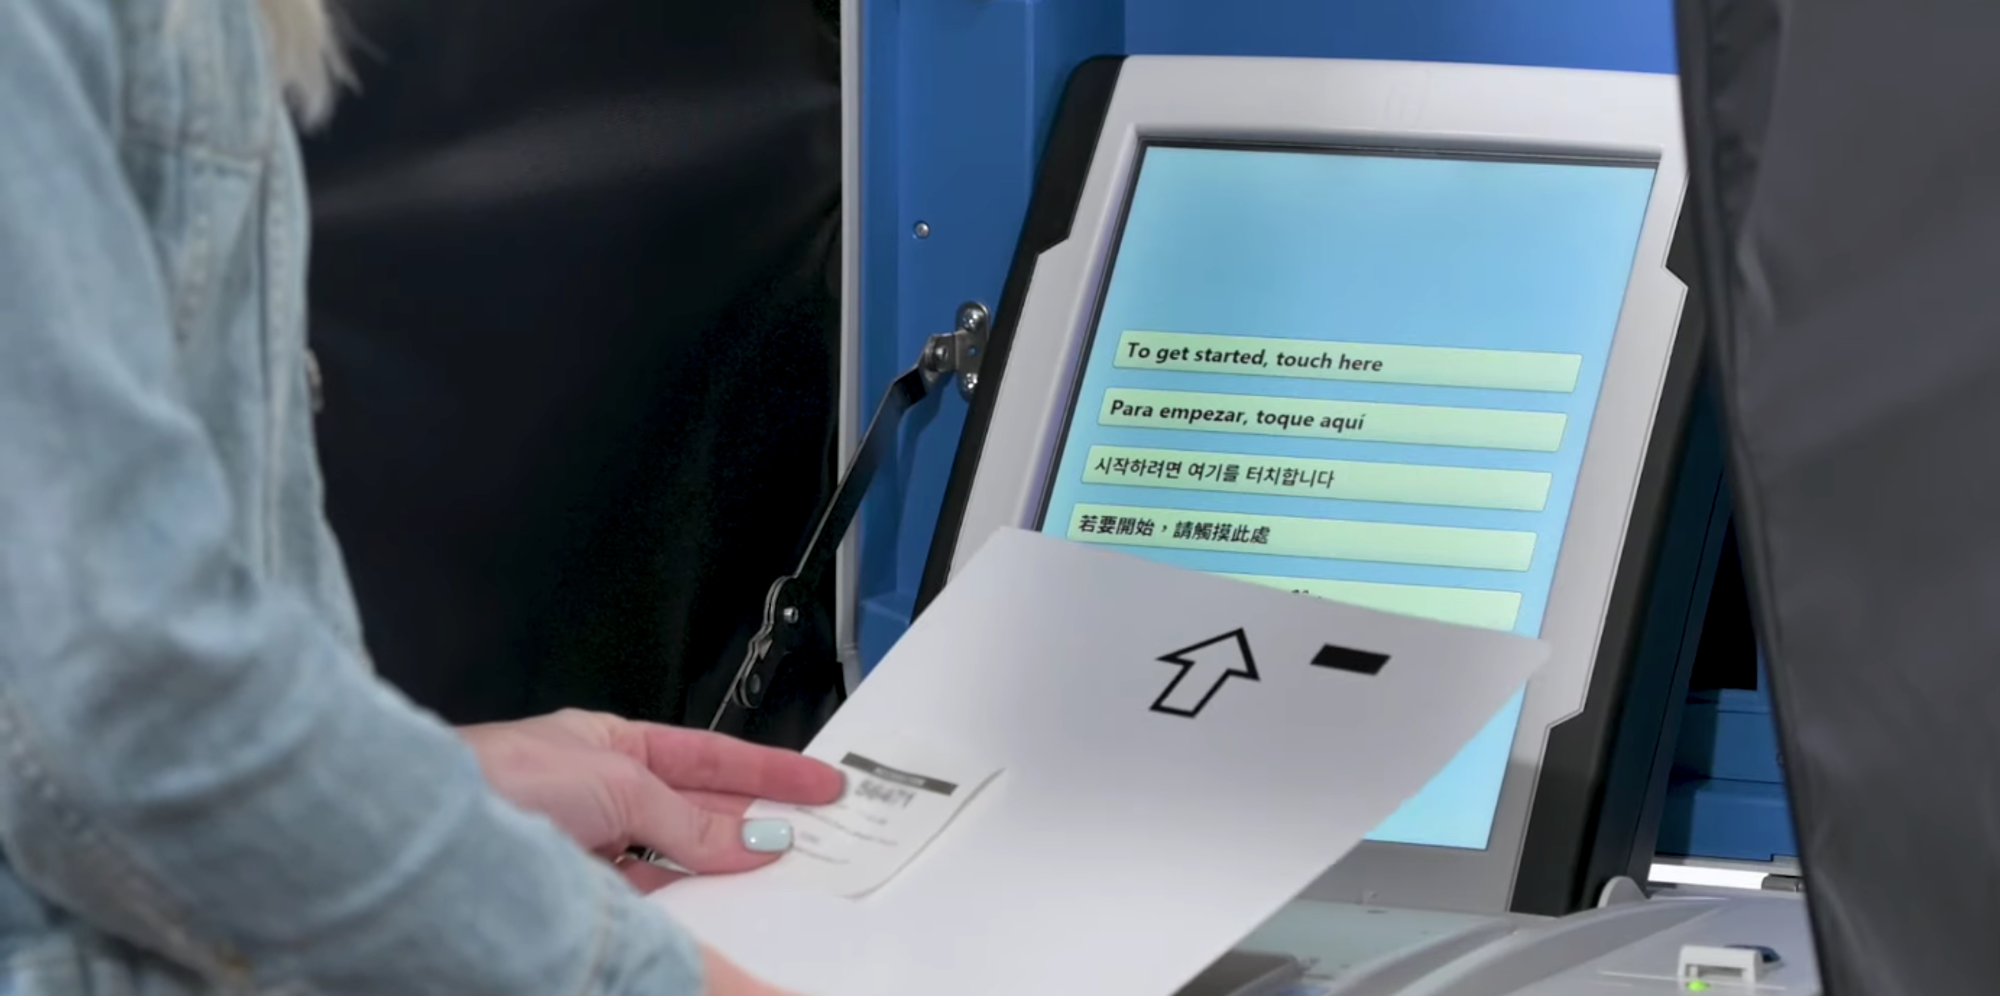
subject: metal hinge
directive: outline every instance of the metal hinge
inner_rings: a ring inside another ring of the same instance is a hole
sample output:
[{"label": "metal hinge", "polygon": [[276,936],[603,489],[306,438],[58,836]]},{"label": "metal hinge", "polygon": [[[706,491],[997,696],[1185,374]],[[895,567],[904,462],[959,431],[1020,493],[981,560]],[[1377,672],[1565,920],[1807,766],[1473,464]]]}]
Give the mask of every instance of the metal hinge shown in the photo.
[{"label": "metal hinge", "polygon": [[969,401],[976,390],[983,359],[988,343],[991,317],[986,307],[978,302],[967,302],[959,307],[957,314],[957,327],[953,332],[933,335],[928,338],[919,367],[927,386],[933,386],[946,375],[956,375],[961,396]]}]

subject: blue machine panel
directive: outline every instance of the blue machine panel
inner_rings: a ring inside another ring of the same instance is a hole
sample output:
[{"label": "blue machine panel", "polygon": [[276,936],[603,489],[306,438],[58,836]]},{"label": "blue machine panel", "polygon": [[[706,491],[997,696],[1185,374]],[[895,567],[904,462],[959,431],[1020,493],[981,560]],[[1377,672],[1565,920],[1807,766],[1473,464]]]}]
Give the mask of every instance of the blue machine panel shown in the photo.
[{"label": "blue machine panel", "polygon": [[1659,852],[1688,857],[1764,862],[1798,856],[1782,771],[1782,757],[1771,709],[1765,672],[1759,662],[1756,690],[1732,689],[1693,692],[1687,701],[1677,743],[1673,776],[1658,833]]},{"label": "blue machine panel", "polygon": [[[1098,53],[1251,55],[1481,62],[1662,73],[1676,71],[1671,0],[849,0],[848,14],[862,19],[862,414],[895,375],[914,361],[927,335],[949,329],[958,304],[969,299],[995,306],[1029,197],[1042,143],[1068,74],[1085,59]],[[1767,698],[1759,691],[1700,692],[1689,702],[1660,836],[1663,853],[1762,860],[1792,853],[1790,824],[1776,762]],[[946,393],[914,413],[860,517],[858,643],[864,670],[877,662],[907,626],[966,411],[957,395]],[[1690,447],[1718,447],[1711,438]]]}]

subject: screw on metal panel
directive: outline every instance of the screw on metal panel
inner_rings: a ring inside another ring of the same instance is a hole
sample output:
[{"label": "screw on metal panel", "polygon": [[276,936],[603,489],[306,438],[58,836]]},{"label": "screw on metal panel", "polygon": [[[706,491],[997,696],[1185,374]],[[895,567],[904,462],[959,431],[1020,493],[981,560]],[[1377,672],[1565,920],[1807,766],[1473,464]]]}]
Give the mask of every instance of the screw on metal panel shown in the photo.
[{"label": "screw on metal panel", "polygon": [[956,316],[959,329],[963,330],[984,332],[984,328],[990,318],[988,311],[982,304],[975,302],[962,304]]},{"label": "screw on metal panel", "polygon": [[927,239],[931,232],[931,228],[927,222],[919,221],[913,226],[913,235],[918,239]]},{"label": "screw on metal panel", "polygon": [[755,673],[751,673],[744,677],[743,683],[746,693],[753,697],[759,694],[763,686],[763,681],[761,677]]},{"label": "screw on metal panel", "polygon": [[799,611],[794,607],[787,607],[781,610],[781,618],[787,624],[795,624],[799,621],[800,617]]}]

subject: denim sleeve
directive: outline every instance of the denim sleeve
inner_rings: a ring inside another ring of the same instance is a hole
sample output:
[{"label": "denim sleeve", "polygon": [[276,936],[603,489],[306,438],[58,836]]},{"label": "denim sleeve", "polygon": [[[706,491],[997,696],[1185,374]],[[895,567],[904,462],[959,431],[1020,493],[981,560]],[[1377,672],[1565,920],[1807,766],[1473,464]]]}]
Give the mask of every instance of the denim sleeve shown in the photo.
[{"label": "denim sleeve", "polygon": [[115,144],[121,51],[106,0],[0,1],[0,844],[9,867],[53,904],[204,974],[228,992],[278,989],[346,994],[689,993],[700,987],[692,944],[657,911],[543,820],[519,812],[491,793],[461,740],[358,667],[357,654],[301,601],[266,586],[230,540],[232,514],[219,461],[178,385],[167,287]]}]

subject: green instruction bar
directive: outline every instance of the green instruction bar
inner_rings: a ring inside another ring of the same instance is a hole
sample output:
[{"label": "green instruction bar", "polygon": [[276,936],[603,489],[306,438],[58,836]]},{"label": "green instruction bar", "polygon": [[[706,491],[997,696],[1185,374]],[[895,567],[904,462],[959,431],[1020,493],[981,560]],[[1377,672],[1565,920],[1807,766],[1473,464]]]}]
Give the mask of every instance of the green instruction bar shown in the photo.
[{"label": "green instruction bar", "polygon": [[1239,574],[1222,574],[1239,580],[1375,610],[1455,624],[1510,632],[1517,625],[1522,596],[1517,593],[1487,590]]},{"label": "green instruction bar", "polygon": [[1575,391],[1582,358],[1575,354],[1358,343],[1203,334],[1127,331],[1120,338],[1115,367],[1278,377],[1568,393]]},{"label": "green instruction bar", "polygon": [[1404,464],[1324,460],[1095,445],[1087,454],[1084,483],[1188,489],[1221,492],[1532,511],[1544,509],[1552,482],[1550,473]]},{"label": "green instruction bar", "polygon": [[1509,571],[1528,570],[1537,536],[1531,532],[1163,509],[1081,503],[1072,510],[1068,538],[1078,541],[1146,547],[1219,551]]},{"label": "green instruction bar", "polygon": [[1464,408],[1121,388],[1106,391],[1098,420],[1104,425],[1309,438],[1548,452],[1559,450],[1568,417],[1562,413]]}]

